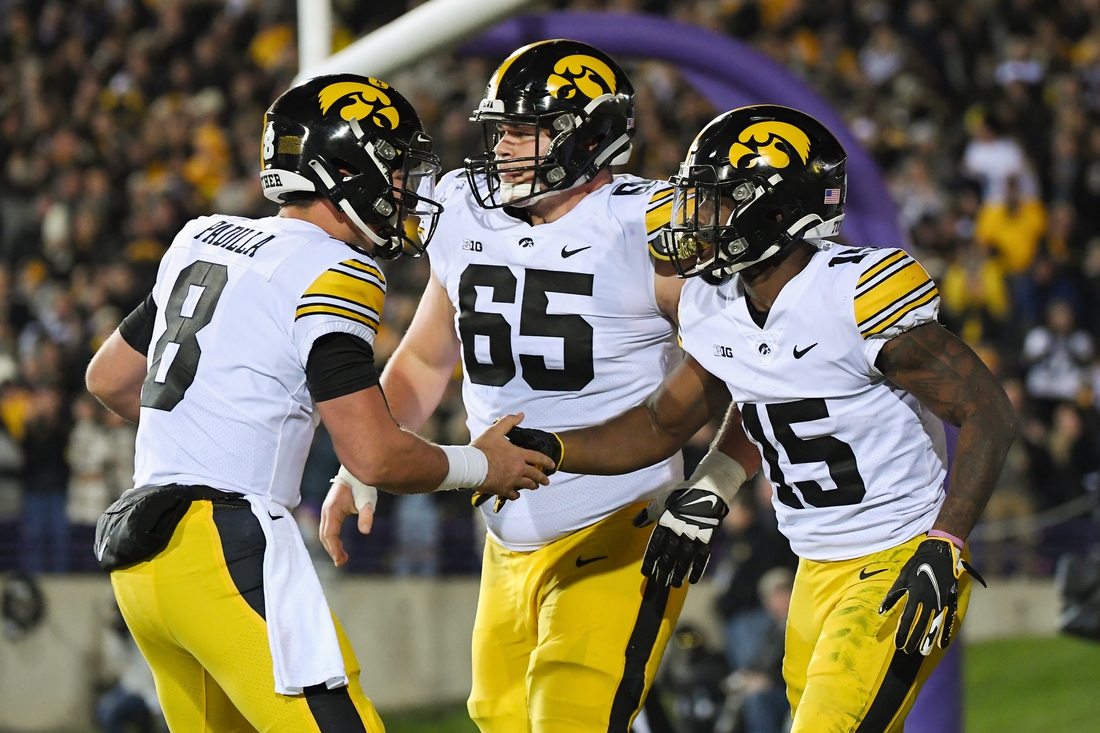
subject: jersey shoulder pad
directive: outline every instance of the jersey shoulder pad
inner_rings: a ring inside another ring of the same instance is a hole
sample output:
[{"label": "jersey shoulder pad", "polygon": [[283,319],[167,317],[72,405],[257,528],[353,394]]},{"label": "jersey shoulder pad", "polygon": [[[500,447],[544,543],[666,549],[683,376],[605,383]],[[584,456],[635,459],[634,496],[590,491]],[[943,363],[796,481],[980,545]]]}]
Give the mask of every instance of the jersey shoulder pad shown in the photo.
[{"label": "jersey shoulder pad", "polygon": [[299,297],[295,313],[295,321],[313,317],[334,318],[341,319],[365,326],[373,332],[377,332],[384,302],[386,285],[384,275],[369,257],[360,256],[345,259],[334,264],[319,274]]},{"label": "jersey shoulder pad", "polygon": [[435,200],[444,205],[448,199],[452,199],[466,190],[468,186],[468,182],[464,169],[457,169],[448,172],[441,177],[435,188]]},{"label": "jersey shoulder pad", "polygon": [[657,258],[665,260],[669,259],[660,247],[660,231],[669,224],[671,216],[673,187],[667,182],[628,176],[616,176],[611,191],[611,201],[613,206],[628,206],[631,216],[641,216],[646,240],[649,244],[650,253]]},{"label": "jersey shoulder pad", "polygon": [[[939,296],[937,287],[923,267],[907,253],[899,249],[871,250],[859,260],[860,274],[856,281],[853,302],[855,321],[863,339],[889,339],[917,325],[935,320],[938,310]],[[846,256],[855,258],[858,254],[838,253],[830,260],[829,267]]]}]

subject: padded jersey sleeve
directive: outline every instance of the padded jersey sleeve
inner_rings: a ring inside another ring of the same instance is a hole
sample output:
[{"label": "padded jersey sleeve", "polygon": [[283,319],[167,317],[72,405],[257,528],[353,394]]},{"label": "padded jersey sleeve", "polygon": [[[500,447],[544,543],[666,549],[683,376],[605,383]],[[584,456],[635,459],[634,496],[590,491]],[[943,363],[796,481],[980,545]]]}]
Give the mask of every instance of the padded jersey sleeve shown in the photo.
[{"label": "padded jersey sleeve", "polygon": [[889,249],[863,262],[864,267],[857,281],[853,302],[855,324],[865,343],[864,351],[867,362],[872,368],[880,350],[887,341],[917,326],[936,321],[939,307],[939,295],[937,287],[923,267],[907,253],[898,249]]},{"label": "padded jersey sleeve", "polygon": [[440,282],[446,282],[445,275],[449,259],[449,236],[452,229],[451,225],[452,217],[464,206],[475,204],[465,202],[468,183],[463,170],[453,170],[444,175],[436,185],[436,200],[443,205],[444,209],[432,241],[426,250],[430,268]]},{"label": "padded jersey sleeve", "polygon": [[662,182],[649,191],[646,207],[645,220],[650,252],[655,258],[666,261],[670,259],[662,245],[661,230],[669,225],[671,220],[674,188],[670,185]]},{"label": "padded jersey sleeve", "polygon": [[321,336],[332,333],[347,333],[360,337],[372,347],[378,330],[385,296],[385,277],[369,257],[357,257],[338,262],[317,276],[298,299],[295,312],[293,335],[302,365],[306,365],[314,342]]}]

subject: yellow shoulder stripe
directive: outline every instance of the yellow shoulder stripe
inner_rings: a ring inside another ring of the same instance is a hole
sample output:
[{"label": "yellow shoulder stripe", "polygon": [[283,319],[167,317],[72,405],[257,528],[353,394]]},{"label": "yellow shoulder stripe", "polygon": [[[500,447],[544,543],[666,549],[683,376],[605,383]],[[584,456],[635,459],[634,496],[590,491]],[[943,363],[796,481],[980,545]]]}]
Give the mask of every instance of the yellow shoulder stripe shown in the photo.
[{"label": "yellow shoulder stripe", "polygon": [[908,256],[904,251],[898,251],[875,265],[866,272],[862,274],[858,281],[857,286],[861,286],[872,279],[876,275],[891,265]]},{"label": "yellow shoulder stripe", "polygon": [[670,197],[667,202],[661,205],[647,211],[645,220],[647,235],[651,237],[661,229],[669,225],[672,213],[672,201]]},{"label": "yellow shoulder stripe", "polygon": [[928,304],[938,296],[938,290],[933,286],[930,291],[898,310],[898,312],[887,318],[877,325],[867,330],[861,332],[864,338],[877,334],[885,330],[899,321],[907,314],[916,309]]},{"label": "yellow shoulder stripe", "polygon": [[385,282],[385,278],[382,272],[377,268],[354,259],[350,259],[341,262],[340,264],[347,267],[369,273],[375,276],[384,284]]},{"label": "yellow shoulder stripe", "polygon": [[365,325],[373,331],[377,331],[379,325],[378,320],[351,309],[332,304],[325,303],[314,305],[302,305],[297,308],[295,319],[313,315],[331,315],[354,321]]},{"label": "yellow shoulder stripe", "polygon": [[661,204],[667,201],[670,201],[675,190],[674,188],[665,188],[657,191],[651,195],[648,205],[649,209]]},{"label": "yellow shoulder stripe", "polygon": [[321,274],[303,294],[303,300],[312,296],[338,299],[369,308],[376,313],[381,313],[385,296],[383,289],[375,283],[365,278],[359,278],[347,273],[330,269]]},{"label": "yellow shoulder stripe", "polygon": [[858,324],[864,324],[902,299],[929,283],[931,279],[917,261],[912,261],[865,292],[855,297],[855,316]]}]

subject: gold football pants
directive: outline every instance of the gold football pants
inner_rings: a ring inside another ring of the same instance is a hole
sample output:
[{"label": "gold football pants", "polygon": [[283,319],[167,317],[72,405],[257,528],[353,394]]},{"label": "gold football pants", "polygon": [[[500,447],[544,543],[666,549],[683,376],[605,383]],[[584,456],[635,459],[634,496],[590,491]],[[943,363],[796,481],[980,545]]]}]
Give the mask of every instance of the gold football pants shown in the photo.
[{"label": "gold football pants", "polygon": [[[800,561],[790,605],[783,670],[794,719],[791,733],[902,733],[904,721],[922,686],[946,652],[936,646],[928,657],[896,650],[894,638],[904,601],[882,616],[878,607],[903,567],[926,536],[922,534],[905,544],[856,559],[833,562]],[[970,579],[966,574],[959,580],[959,602],[952,633],[956,644],[970,595]]]},{"label": "gold football pants", "polygon": [[262,530],[246,500],[194,501],[176,529],[167,548],[153,559],[110,574],[115,595],[127,624],[154,674],[158,697],[171,731],[181,733],[279,732],[340,733],[355,731],[381,733],[385,730],[373,706],[359,685],[359,665],[340,625],[336,628],[349,680],[348,686],[329,691],[320,684],[295,697],[276,694],[264,614],[262,562],[265,542]]},{"label": "gold football pants", "polygon": [[640,574],[641,562],[652,528],[635,529],[630,520],[646,505],[642,502],[623,508],[611,516],[531,553],[511,552],[488,537],[485,548],[479,602],[473,637],[473,685],[467,709],[483,733],[626,733],[645,698],[683,604],[688,588],[657,587]]}]

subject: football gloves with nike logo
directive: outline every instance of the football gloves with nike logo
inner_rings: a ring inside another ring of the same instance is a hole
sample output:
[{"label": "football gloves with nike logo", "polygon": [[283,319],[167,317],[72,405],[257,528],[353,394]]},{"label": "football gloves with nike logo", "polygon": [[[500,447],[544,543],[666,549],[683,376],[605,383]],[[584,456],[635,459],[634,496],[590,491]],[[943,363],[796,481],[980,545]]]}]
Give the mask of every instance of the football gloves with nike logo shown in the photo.
[{"label": "football gloves with nike logo", "polygon": [[950,541],[942,538],[928,538],[919,544],[914,554],[902,568],[898,578],[886,595],[880,607],[880,614],[888,613],[903,597],[908,596],[902,611],[895,639],[895,647],[909,654],[917,652],[927,657],[936,645],[945,650],[951,641],[959,594],[959,579],[966,571],[984,586],[986,581],[961,557],[959,549]]},{"label": "football gloves with nike logo", "polygon": [[710,556],[710,547],[715,531],[728,512],[728,506],[720,496],[710,490],[681,485],[651,501],[632,521],[639,528],[657,522],[649,540],[642,562],[641,572],[658,584],[680,587],[686,577],[690,583],[698,582],[707,566]]}]

